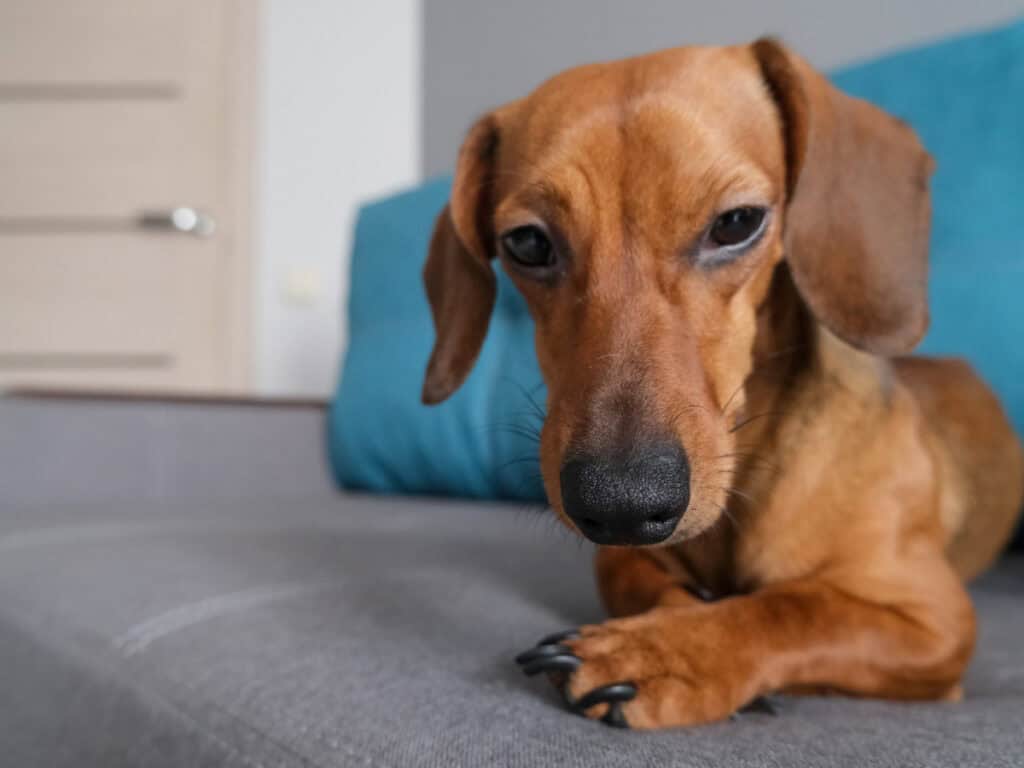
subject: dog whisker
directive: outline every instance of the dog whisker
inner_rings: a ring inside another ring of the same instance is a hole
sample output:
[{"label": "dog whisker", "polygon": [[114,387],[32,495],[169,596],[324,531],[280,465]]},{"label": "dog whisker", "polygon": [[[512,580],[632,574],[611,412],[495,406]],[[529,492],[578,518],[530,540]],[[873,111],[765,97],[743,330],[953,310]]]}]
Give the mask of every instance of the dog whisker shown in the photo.
[{"label": "dog whisker", "polygon": [[759,419],[774,415],[777,415],[782,412],[776,410],[768,411],[750,416],[740,421],[728,430],[729,434],[733,434],[749,424]]},{"label": "dog whisker", "polygon": [[[496,471],[500,473],[509,468],[515,466],[522,464],[529,463],[535,464],[539,466],[540,460],[538,456],[523,456],[506,461],[496,467]],[[538,477],[529,477],[534,480],[539,479],[539,474]]]},{"label": "dog whisker", "polygon": [[741,526],[737,518],[728,510],[727,506],[719,505],[718,507],[720,514],[726,518],[735,530],[739,530]]},{"label": "dog whisker", "polygon": [[496,432],[499,431],[507,432],[529,440],[535,443],[539,443],[541,438],[539,431],[530,428],[530,427],[519,424],[513,424],[496,424],[492,425],[488,428]]},{"label": "dog whisker", "polygon": [[721,407],[721,413],[725,417],[729,406],[738,394],[753,377],[762,375],[768,372],[786,356],[806,348],[807,344],[795,344],[764,356],[756,361],[751,371],[737,387]]},{"label": "dog whisker", "polygon": [[726,494],[734,496],[744,500],[750,504],[756,505],[757,501],[751,496],[745,492],[733,487],[718,487],[718,489],[726,493]]},{"label": "dog whisker", "polygon": [[673,413],[670,419],[670,423],[674,423],[679,421],[683,415],[692,411],[699,410],[706,412],[710,415],[714,415],[712,410],[702,405],[694,403],[690,403],[680,408]]},{"label": "dog whisker", "polygon": [[544,386],[544,381],[540,382],[531,389],[527,389],[522,383],[509,377],[503,377],[503,379],[519,389],[521,394],[530,407],[531,411],[530,415],[537,417],[542,425],[546,417],[546,411],[536,400],[533,394]]},{"label": "dog whisker", "polygon": [[736,469],[740,466],[748,462],[756,467],[775,472],[781,471],[779,465],[753,452],[732,452],[715,457],[716,462],[717,460],[731,461],[730,466]]},{"label": "dog whisker", "polygon": [[728,408],[736,396],[746,385],[753,373],[751,373],[735,389],[720,409],[722,416],[726,416]]}]

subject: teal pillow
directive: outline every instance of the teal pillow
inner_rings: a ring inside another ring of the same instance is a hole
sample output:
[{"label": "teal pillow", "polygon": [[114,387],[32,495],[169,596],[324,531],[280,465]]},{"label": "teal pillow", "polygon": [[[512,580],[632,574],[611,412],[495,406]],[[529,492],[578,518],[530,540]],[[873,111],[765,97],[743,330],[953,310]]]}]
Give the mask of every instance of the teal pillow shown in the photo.
[{"label": "teal pillow", "polygon": [[[520,296],[505,276],[499,275],[499,297],[485,346],[469,379],[448,402],[429,408],[420,404],[419,392],[434,333],[420,277],[434,218],[448,198],[449,180],[437,180],[404,194],[363,207],[358,220],[353,254],[349,311],[350,340],[337,395],[330,412],[330,458],[338,480],[348,487],[384,492],[431,493],[543,500],[534,442],[545,394],[532,347],[532,324]],[[1024,433],[1024,308],[1021,299],[1024,279],[1024,21],[1001,28],[893,55],[837,73],[833,79],[844,90],[867,99],[912,123],[939,164],[933,183],[934,215],[931,286],[932,328],[921,349],[929,353],[967,356],[997,389],[1020,431]]]},{"label": "teal pillow", "polygon": [[442,179],[362,208],[355,229],[348,314],[349,343],[337,393],[329,413],[329,457],[337,479],[345,486],[369,491],[543,500],[536,446],[545,395],[533,348],[533,325],[522,297],[503,273],[499,273],[498,296],[485,344],[471,374],[459,390],[443,404],[429,407],[420,403],[420,391],[435,332],[420,277],[434,220],[448,199],[451,180]]}]

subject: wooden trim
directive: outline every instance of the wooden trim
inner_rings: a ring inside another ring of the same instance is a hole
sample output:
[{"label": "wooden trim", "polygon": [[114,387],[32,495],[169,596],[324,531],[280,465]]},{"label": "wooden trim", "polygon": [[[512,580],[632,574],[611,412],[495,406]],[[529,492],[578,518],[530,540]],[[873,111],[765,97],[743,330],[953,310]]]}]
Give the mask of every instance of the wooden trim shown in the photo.
[{"label": "wooden trim", "polygon": [[26,387],[0,391],[0,397],[7,398],[59,401],[79,401],[201,405],[265,407],[280,407],[317,410],[325,411],[329,404],[329,400],[316,398],[251,396],[243,394],[203,393],[184,394],[179,392],[152,390],[123,392],[117,391]]},{"label": "wooden trim", "polygon": [[226,388],[238,391],[250,391],[255,381],[255,328],[257,263],[259,256],[255,214],[257,149],[259,142],[259,88],[262,72],[262,0],[225,0],[222,7],[225,14],[224,75],[226,94],[222,159],[225,164],[220,177],[228,180],[223,202],[228,219],[233,222],[232,232],[226,233],[227,293],[223,321],[225,347],[222,351],[223,369],[222,383]]},{"label": "wooden trim", "polygon": [[8,102],[71,101],[85,100],[92,101],[108,99],[113,100],[172,100],[180,97],[180,88],[176,83],[158,82],[126,82],[99,83],[77,82],[0,84],[0,100]]}]

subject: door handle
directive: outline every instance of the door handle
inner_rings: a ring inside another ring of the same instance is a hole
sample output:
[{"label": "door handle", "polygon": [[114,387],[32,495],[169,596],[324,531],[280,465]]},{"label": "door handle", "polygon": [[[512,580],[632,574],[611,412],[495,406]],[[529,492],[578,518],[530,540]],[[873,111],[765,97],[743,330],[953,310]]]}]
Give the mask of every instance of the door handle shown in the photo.
[{"label": "door handle", "polygon": [[186,206],[180,206],[169,210],[157,211],[145,211],[138,217],[137,222],[139,227],[147,230],[171,232],[191,235],[198,237],[210,237],[216,229],[216,221],[211,215],[199,209]]}]

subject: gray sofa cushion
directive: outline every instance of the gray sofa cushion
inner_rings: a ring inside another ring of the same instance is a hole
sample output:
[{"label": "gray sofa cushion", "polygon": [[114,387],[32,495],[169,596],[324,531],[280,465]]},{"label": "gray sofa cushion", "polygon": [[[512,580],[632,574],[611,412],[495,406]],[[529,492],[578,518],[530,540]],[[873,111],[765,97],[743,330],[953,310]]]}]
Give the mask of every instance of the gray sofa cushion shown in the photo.
[{"label": "gray sofa cushion", "polygon": [[572,766],[1019,765],[1024,751],[1021,717],[1024,707],[1024,559],[1008,560],[974,588],[982,623],[979,648],[961,703],[913,705],[840,699],[784,699],[779,717],[760,715],[692,730],[655,733],[622,732],[567,714],[546,684],[521,677],[510,658],[545,633],[599,618],[587,547],[581,547],[546,514],[517,507],[430,500],[374,499],[321,493],[305,499],[241,499],[76,503],[0,502],[0,749],[5,766],[217,765],[260,766]]},{"label": "gray sofa cushion", "polygon": [[132,399],[64,395],[47,397],[0,396],[0,504],[22,502],[31,504],[123,500],[224,499],[302,496],[334,489],[327,471],[325,452],[325,405],[299,401],[287,402],[233,399]]}]

